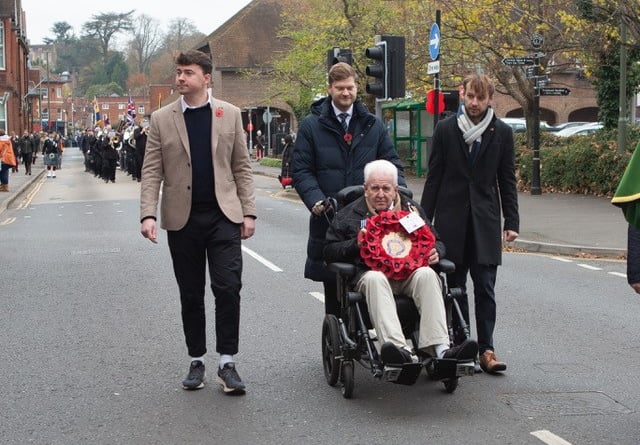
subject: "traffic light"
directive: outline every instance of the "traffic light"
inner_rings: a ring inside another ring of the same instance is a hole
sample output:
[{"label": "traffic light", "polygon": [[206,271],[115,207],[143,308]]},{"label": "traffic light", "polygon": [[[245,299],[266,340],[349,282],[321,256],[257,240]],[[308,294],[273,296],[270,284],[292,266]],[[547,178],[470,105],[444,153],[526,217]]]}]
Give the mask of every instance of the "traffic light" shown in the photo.
[{"label": "traffic light", "polygon": [[375,36],[376,46],[367,49],[365,54],[367,58],[373,59],[373,63],[366,66],[366,75],[375,78],[371,81],[368,81],[366,85],[366,91],[380,98],[396,98],[405,96],[405,38],[400,36],[380,36]]},{"label": "traffic light", "polygon": [[387,98],[403,98],[405,94],[406,79],[405,74],[405,37],[399,36],[383,36],[387,49]]},{"label": "traffic light", "polygon": [[353,61],[352,52],[350,49],[345,49],[337,47],[332,48],[334,49],[328,50],[327,55],[327,71],[329,71],[333,65],[339,62],[344,62],[350,65],[353,65]]},{"label": "traffic light", "polygon": [[[380,98],[387,98],[387,45],[385,41],[377,41],[375,45],[374,47],[367,48],[365,52],[366,57],[373,60],[373,63],[366,66],[366,75],[374,78],[372,80],[368,80],[366,84],[366,92]],[[380,37],[376,36],[376,41]]]}]

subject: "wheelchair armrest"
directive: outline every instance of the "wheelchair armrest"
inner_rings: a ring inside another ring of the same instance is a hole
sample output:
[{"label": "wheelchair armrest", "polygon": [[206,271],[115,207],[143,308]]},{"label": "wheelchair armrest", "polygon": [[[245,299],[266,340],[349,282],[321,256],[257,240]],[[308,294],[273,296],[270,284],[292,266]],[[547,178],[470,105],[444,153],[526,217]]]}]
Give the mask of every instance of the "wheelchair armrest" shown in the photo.
[{"label": "wheelchair armrest", "polygon": [[437,263],[432,266],[436,272],[440,273],[444,273],[446,274],[451,273],[455,271],[455,264],[451,261],[443,258]]},{"label": "wheelchair armrest", "polygon": [[337,273],[342,276],[348,278],[355,276],[357,270],[355,265],[350,263],[336,262],[326,264],[329,271]]}]

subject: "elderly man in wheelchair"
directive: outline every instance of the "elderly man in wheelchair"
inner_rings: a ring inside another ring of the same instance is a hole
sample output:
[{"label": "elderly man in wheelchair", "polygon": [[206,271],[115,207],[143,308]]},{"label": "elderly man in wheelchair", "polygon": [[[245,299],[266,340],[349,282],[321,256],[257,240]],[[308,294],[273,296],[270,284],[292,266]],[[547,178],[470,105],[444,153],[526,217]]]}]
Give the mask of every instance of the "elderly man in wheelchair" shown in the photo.
[{"label": "elderly man in wheelchair", "polygon": [[[473,373],[473,363],[478,351],[478,343],[468,338],[458,345],[452,345],[443,292],[444,281],[435,269],[446,249],[433,228],[425,219],[424,212],[417,203],[399,191],[396,167],[388,161],[378,160],[366,165],[364,171],[364,193],[336,213],[326,235],[324,254],[329,269],[338,273],[338,292],[341,308],[341,318],[336,322],[327,314],[322,332],[334,357],[325,357],[325,373],[330,384],[335,384],[339,376],[343,385],[343,396],[353,388],[353,359],[361,362],[364,354],[374,375],[398,383],[413,384],[422,367],[429,363],[441,361],[453,364],[453,370],[446,375],[457,383],[456,364],[465,362]],[[413,348],[409,345],[396,302],[400,296],[409,297],[418,313],[419,321],[413,321],[417,333],[412,338]],[[364,328],[368,317],[373,331]],[[377,337],[380,352],[372,345]],[[363,297],[368,310],[361,309]]]}]

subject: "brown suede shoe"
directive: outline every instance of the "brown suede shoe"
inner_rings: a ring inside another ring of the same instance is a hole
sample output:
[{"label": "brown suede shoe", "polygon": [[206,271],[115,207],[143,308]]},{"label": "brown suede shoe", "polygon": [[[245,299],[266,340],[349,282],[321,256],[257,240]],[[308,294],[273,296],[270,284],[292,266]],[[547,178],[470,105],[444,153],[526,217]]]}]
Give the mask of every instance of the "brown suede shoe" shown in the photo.
[{"label": "brown suede shoe", "polygon": [[493,350],[487,350],[481,354],[479,360],[481,369],[485,372],[493,374],[506,370],[507,366],[504,362],[499,362]]}]

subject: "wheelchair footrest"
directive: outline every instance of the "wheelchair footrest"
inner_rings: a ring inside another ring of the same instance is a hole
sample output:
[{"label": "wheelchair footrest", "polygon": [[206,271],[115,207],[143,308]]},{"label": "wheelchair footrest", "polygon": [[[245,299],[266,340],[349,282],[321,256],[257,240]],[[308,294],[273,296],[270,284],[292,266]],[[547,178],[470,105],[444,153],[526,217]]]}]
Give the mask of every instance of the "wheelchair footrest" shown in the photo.
[{"label": "wheelchair footrest", "polygon": [[473,361],[461,362],[455,359],[440,359],[428,358],[423,364],[428,375],[433,380],[440,380],[474,375],[475,365]]},{"label": "wheelchair footrest", "polygon": [[417,380],[422,369],[422,363],[405,363],[407,364],[395,365],[385,365],[383,371],[382,380],[398,384],[409,385],[413,385]]}]

